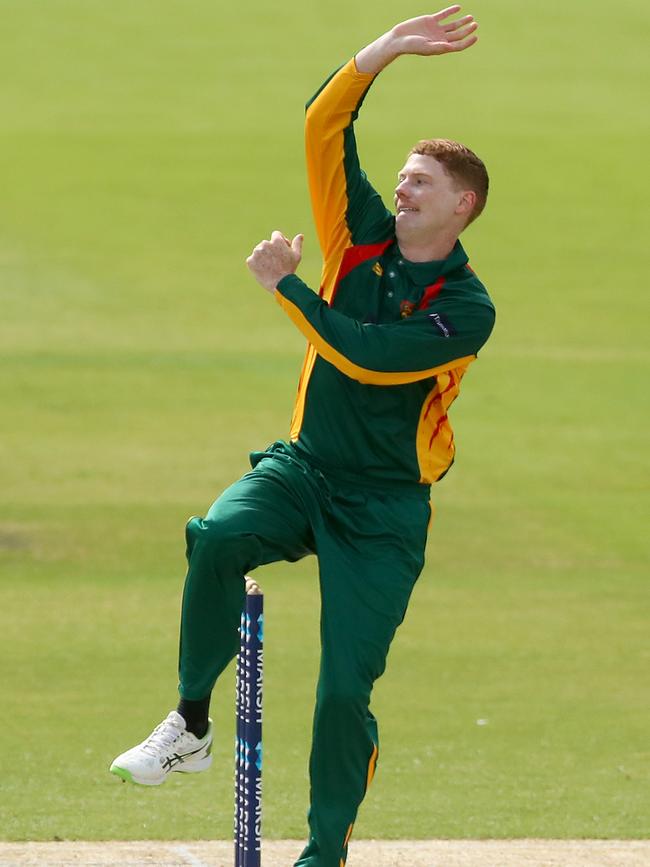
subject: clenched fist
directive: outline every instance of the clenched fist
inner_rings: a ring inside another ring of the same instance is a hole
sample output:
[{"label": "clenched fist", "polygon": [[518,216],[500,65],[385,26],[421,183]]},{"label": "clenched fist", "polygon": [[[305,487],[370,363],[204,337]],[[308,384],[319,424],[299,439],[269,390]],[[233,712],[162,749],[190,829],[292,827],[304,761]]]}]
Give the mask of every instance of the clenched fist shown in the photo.
[{"label": "clenched fist", "polygon": [[248,267],[259,283],[271,293],[275,293],[278,282],[285,276],[295,272],[302,258],[302,247],[304,236],[300,234],[296,235],[291,242],[280,231],[273,231],[270,240],[264,240],[257,245],[246,261]]}]

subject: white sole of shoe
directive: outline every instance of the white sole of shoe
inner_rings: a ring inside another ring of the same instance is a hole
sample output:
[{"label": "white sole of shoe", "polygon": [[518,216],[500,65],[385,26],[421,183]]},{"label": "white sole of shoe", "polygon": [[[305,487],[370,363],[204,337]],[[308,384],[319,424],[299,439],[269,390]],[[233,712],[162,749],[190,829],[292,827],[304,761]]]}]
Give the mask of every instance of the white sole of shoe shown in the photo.
[{"label": "white sole of shoe", "polygon": [[166,773],[162,773],[160,777],[152,779],[139,778],[130,771],[115,764],[111,765],[109,772],[119,777],[124,782],[130,782],[138,785],[151,786],[161,785],[168,778],[169,774],[174,772],[187,773],[197,773],[206,770],[211,766],[212,760],[212,755],[209,755],[204,758],[193,762],[186,762],[181,765],[176,766]]}]

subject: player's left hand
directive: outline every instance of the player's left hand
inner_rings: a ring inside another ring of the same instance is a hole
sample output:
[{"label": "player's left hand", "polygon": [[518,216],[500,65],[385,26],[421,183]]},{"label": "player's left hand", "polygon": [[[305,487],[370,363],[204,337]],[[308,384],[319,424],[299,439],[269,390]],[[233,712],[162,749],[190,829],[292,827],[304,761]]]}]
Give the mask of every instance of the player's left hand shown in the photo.
[{"label": "player's left hand", "polygon": [[278,282],[285,276],[295,272],[302,258],[302,247],[304,238],[303,234],[298,234],[291,241],[278,231],[273,231],[270,240],[264,240],[257,245],[246,261],[248,267],[259,283],[271,293],[275,293]]}]

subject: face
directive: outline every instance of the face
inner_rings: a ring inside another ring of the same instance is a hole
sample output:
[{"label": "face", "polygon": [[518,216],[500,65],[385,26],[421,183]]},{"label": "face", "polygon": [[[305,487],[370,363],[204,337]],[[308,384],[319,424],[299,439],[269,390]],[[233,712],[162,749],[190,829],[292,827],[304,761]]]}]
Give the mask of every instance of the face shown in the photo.
[{"label": "face", "polygon": [[420,154],[411,154],[398,175],[398,181],[394,197],[396,212],[396,231],[398,239],[413,241],[435,237],[442,231],[461,230],[473,205],[473,192],[463,191],[434,157]]}]

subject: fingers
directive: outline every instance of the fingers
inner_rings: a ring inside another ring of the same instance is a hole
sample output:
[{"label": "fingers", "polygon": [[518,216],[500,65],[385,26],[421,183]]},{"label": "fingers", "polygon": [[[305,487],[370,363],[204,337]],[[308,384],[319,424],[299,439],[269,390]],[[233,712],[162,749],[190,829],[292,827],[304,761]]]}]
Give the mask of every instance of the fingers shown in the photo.
[{"label": "fingers", "polygon": [[466,39],[479,27],[476,21],[472,21],[469,25],[447,33],[447,41],[452,43],[461,41]]},{"label": "fingers", "polygon": [[271,242],[264,240],[258,244],[254,247],[252,253],[246,258],[246,263],[250,269],[259,257],[261,253],[267,249]]},{"label": "fingers", "polygon": [[246,262],[249,263],[255,255],[267,251],[274,246],[281,242],[287,246],[291,246],[291,242],[280,231],[276,230],[272,232],[270,240],[265,239],[261,241],[255,246],[251,255],[247,258]]},{"label": "fingers", "polygon": [[293,251],[297,256],[302,257],[302,250],[304,239],[304,234],[297,234],[293,239],[291,243],[291,247]]},{"label": "fingers", "polygon": [[291,246],[291,243],[287,237],[283,233],[278,230],[272,231],[270,243],[276,243],[280,241],[284,242],[287,246]]},{"label": "fingers", "polygon": [[283,233],[278,230],[272,231],[270,242],[266,243],[277,243],[281,241],[285,243],[288,247],[292,247],[293,242],[286,237]]},{"label": "fingers", "polygon": [[463,17],[447,23],[442,26],[443,31],[449,33],[454,31],[464,26],[469,24],[474,21],[474,17],[471,14],[463,16]]},{"label": "fingers", "polygon": [[431,16],[434,20],[438,22],[442,20],[459,11],[460,11],[461,7],[460,5],[453,5],[436,13]]},{"label": "fingers", "polygon": [[475,44],[478,40],[478,36],[472,35],[461,41],[454,42],[448,43],[447,50],[451,52],[459,52],[464,50],[470,47]]},{"label": "fingers", "polygon": [[254,579],[249,576],[245,576],[245,590],[247,594],[258,595],[262,593],[261,589]]},{"label": "fingers", "polygon": [[293,240],[289,240],[283,233],[278,230],[274,230],[271,234],[270,240],[263,240],[256,245],[253,252],[261,251],[281,243],[301,255],[304,238],[303,234],[296,235]]}]

